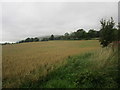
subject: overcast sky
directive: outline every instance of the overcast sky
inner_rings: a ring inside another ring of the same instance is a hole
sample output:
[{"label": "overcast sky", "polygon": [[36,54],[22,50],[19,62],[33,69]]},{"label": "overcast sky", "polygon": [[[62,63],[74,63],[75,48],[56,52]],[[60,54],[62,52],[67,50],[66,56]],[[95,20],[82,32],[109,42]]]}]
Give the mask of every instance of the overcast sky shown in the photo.
[{"label": "overcast sky", "polygon": [[11,2],[9,3],[3,3],[2,6],[2,42],[15,42],[26,38],[29,37],[44,36],[53,34],[56,35],[61,35],[67,32],[69,33],[77,30],[82,28],[83,29],[87,31],[90,29],[94,29],[99,30],[100,28],[100,21],[102,18],[106,19],[110,19],[108,18],[113,17],[116,23],[117,21],[118,23],[118,3],[116,2],[72,2],[30,2],[24,3],[26,2],[17,3]]}]

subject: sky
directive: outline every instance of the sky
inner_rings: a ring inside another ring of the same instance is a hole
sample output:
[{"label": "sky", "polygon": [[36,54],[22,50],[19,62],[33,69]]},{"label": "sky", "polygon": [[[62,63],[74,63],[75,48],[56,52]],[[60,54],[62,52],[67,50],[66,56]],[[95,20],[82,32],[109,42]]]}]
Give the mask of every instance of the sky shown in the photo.
[{"label": "sky", "polygon": [[101,27],[100,22],[101,19],[110,19],[110,17],[113,17],[116,23],[118,22],[118,3],[116,2],[15,2],[4,2],[0,8],[0,13],[2,9],[2,14],[0,15],[0,19],[2,16],[2,22],[1,21],[0,24],[2,23],[2,34],[1,32],[0,36],[2,36],[2,40],[0,42],[15,42],[24,39],[28,37],[38,37],[50,35],[52,34],[57,35],[62,35],[67,32],[70,33],[79,29],[83,29],[86,31],[90,30],[91,29],[100,30]]}]

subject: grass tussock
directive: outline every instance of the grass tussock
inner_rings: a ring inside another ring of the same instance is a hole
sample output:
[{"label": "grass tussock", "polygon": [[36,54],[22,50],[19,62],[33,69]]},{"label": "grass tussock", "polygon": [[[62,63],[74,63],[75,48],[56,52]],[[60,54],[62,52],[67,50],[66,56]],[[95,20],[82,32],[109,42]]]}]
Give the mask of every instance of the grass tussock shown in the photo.
[{"label": "grass tussock", "polygon": [[48,76],[43,77],[37,81],[35,82],[29,81],[24,82],[20,87],[29,88],[65,88],[118,88],[119,84],[118,83],[119,76],[118,78],[118,59],[117,50],[114,51],[110,48],[106,48],[102,49],[98,49],[100,50],[94,52],[94,51],[79,55],[70,57],[69,55],[68,59],[65,61],[67,61],[65,64],[58,68],[57,68],[48,74],[46,75]]}]

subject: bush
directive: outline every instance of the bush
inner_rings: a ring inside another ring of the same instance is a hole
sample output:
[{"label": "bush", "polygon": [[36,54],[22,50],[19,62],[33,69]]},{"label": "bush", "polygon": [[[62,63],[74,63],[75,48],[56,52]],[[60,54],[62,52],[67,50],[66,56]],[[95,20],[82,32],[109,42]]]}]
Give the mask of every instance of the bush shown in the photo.
[{"label": "bush", "polygon": [[104,83],[105,83],[105,79],[103,74],[95,72],[87,71],[83,72],[78,75],[77,81],[76,79],[77,87],[80,88],[82,87],[83,88],[99,88],[103,87]]},{"label": "bush", "polygon": [[113,78],[108,75],[108,73],[96,71],[97,72],[93,71],[85,71],[81,73],[77,76],[76,83],[76,87],[79,88],[109,88],[118,87],[117,83],[116,82]]}]

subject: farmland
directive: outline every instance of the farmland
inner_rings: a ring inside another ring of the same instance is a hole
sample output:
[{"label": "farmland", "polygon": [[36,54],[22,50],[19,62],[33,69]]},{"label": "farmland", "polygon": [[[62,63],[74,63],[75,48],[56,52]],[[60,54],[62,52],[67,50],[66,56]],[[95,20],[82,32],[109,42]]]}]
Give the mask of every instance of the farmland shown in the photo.
[{"label": "farmland", "polygon": [[[48,73],[49,72],[53,70],[60,65],[62,65],[67,58],[71,56],[78,55],[86,52],[93,51],[100,49],[99,41],[95,40],[78,40],[74,41],[57,41],[39,42],[25,43],[9,45],[5,45],[1,48],[3,48],[3,69],[3,87],[20,87],[18,86],[22,83],[20,82],[24,82],[24,78],[27,78],[32,79],[33,82],[44,76],[46,76]],[[39,73],[36,72],[40,71],[39,72]],[[34,75],[32,74],[35,73]]]}]

